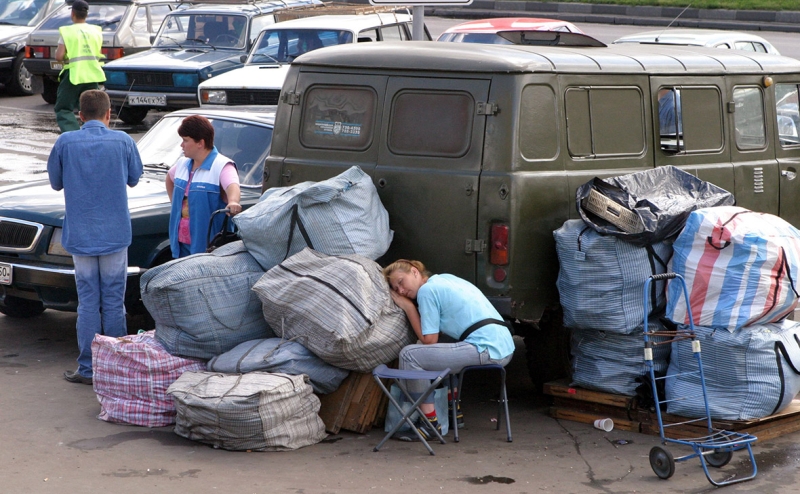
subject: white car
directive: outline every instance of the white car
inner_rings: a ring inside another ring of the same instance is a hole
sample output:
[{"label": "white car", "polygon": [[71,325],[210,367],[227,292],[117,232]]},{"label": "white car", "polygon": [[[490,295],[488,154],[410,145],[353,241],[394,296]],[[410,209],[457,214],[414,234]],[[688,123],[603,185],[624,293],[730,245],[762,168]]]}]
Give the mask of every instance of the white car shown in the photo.
[{"label": "white car", "polygon": [[[385,41],[403,41],[412,39],[412,15],[395,13],[376,13],[356,15],[325,15],[301,18],[277,23],[264,30],[254,44],[244,67],[220,75],[201,83],[198,88],[198,95],[201,105],[277,105],[282,87],[291,62],[299,55],[323,47],[349,43]],[[426,39],[431,37],[425,29]]]},{"label": "white car", "polygon": [[732,49],[779,55],[778,50],[764,38],[744,32],[717,30],[689,29],[669,29],[645,32],[625,36],[615,40],[613,44],[624,43],[657,44],[674,45],[704,46],[725,49]]}]

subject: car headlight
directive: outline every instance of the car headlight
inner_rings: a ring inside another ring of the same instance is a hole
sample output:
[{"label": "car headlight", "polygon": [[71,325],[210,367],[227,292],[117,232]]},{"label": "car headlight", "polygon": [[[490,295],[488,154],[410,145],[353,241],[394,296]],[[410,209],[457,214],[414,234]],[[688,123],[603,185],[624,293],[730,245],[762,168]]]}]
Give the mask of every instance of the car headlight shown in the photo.
[{"label": "car headlight", "polygon": [[226,91],[222,90],[207,90],[203,89],[201,92],[201,103],[218,104],[227,104],[227,98]]},{"label": "car headlight", "polygon": [[47,252],[50,255],[71,257],[71,254],[66,251],[61,243],[62,233],[62,228],[55,228],[51,237]]},{"label": "car headlight", "polygon": [[117,71],[105,71],[106,79],[106,85],[114,85],[127,86],[127,77],[125,72]]},{"label": "car headlight", "polygon": [[197,74],[187,73],[173,73],[173,83],[175,87],[196,87],[199,83],[199,79]]}]

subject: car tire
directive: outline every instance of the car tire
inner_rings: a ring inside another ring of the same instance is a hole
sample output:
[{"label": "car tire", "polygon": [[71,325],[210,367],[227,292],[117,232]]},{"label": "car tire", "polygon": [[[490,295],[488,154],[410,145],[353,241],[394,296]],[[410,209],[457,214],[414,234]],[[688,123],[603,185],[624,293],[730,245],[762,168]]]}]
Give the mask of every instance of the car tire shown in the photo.
[{"label": "car tire", "polygon": [[147,108],[132,107],[128,106],[124,106],[118,110],[118,118],[123,122],[129,125],[137,125],[141,123],[146,117],[148,112]]},{"label": "car tire", "polygon": [[57,95],[59,83],[53,80],[48,77],[43,77],[43,90],[42,97],[44,101],[50,104],[55,104],[57,99]]},{"label": "car tire", "polygon": [[3,303],[0,306],[0,313],[4,314],[9,317],[16,318],[29,318],[34,317],[43,313],[45,309],[42,302],[10,296],[5,296]]},{"label": "car tire", "polygon": [[32,95],[32,75],[24,66],[23,61],[25,53],[21,51],[16,57],[13,63],[11,76],[6,88],[8,94],[16,96],[25,96]]}]

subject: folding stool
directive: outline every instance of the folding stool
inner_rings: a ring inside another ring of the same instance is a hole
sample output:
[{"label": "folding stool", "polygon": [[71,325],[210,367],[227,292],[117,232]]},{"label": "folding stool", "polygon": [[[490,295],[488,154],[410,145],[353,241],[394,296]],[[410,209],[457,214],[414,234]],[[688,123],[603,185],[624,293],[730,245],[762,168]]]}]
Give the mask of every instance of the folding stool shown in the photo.
[{"label": "folding stool", "polygon": [[[420,408],[420,405],[450,373],[450,368],[439,371],[424,371],[391,369],[382,364],[373,370],[373,377],[391,403],[403,416],[372,451],[377,452],[387,440],[391,438],[404,423],[408,424],[431,455],[436,455],[423,436],[419,432],[410,418],[416,410],[422,418],[436,434],[440,442],[445,445],[445,441],[439,432],[430,423]],[[413,399],[408,392],[402,380],[431,380],[431,384],[417,400]],[[380,379],[391,379],[401,390],[407,399],[413,405],[405,412],[402,407],[391,394],[389,390]]]},{"label": "folding stool", "polygon": [[[506,372],[504,366],[497,364],[486,364],[482,365],[465,366],[460,372],[458,376],[457,395],[452,394],[450,402],[452,411],[450,422],[454,431],[454,442],[460,442],[457,423],[457,412],[463,391],[463,383],[466,372],[474,370],[500,370],[500,394],[498,404],[496,431],[500,429],[500,425],[502,418],[501,413],[504,408],[507,434],[507,441],[512,443],[512,438],[508,406],[506,387]],[[450,375],[449,382],[451,393],[455,385],[453,381],[454,375]]]}]

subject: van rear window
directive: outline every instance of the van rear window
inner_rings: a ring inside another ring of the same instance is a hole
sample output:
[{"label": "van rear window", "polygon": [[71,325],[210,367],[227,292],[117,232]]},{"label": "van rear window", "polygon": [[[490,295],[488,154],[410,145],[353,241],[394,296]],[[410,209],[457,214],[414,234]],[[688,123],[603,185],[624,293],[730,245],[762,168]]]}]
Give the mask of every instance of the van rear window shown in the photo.
[{"label": "van rear window", "polygon": [[800,94],[800,85],[796,84],[777,84],[775,88],[777,123],[780,142],[782,147],[797,146],[800,142],[800,107],[798,103]]},{"label": "van rear window", "polygon": [[638,87],[582,87],[567,89],[565,97],[568,138],[568,148],[572,156],[586,158],[641,155],[645,150],[643,96]]},{"label": "van rear window", "polygon": [[310,148],[357,150],[367,149],[372,139],[374,118],[377,96],[371,88],[349,86],[345,88],[317,86],[309,90],[305,98],[300,137],[303,145]]},{"label": "van rear window", "polygon": [[465,155],[469,149],[475,112],[475,104],[471,94],[464,92],[453,92],[418,90],[409,90],[398,93],[393,102],[389,130],[388,146],[392,153],[399,155],[432,156],[457,158]]},{"label": "van rear window", "polygon": [[766,147],[766,135],[764,117],[763,95],[759,87],[736,87],[733,92],[735,108],[734,116],[735,136],[736,144],[739,149],[760,149]]}]

